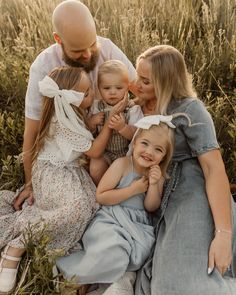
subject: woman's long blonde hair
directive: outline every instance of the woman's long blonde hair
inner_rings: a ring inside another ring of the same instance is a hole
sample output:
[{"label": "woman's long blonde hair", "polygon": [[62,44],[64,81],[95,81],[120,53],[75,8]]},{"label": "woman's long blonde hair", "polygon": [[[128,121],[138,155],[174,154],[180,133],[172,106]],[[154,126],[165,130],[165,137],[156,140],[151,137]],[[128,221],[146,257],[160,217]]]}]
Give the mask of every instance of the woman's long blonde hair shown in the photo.
[{"label": "woman's long blonde hair", "polygon": [[167,45],[158,45],[148,49],[137,58],[137,63],[142,59],[146,60],[151,63],[152,78],[152,82],[154,86],[154,89],[157,100],[157,104],[156,108],[157,114],[167,115],[167,108],[172,98],[173,99],[182,99],[188,97],[196,97],[196,94],[193,88],[191,75],[188,73],[185,61],[182,54],[175,48],[171,46]]},{"label": "woman's long blonde hair", "polygon": [[[44,143],[45,138],[49,137],[49,130],[51,121],[55,111],[54,103],[54,99],[44,96],[43,98],[43,102],[38,134],[34,145],[31,152],[32,154],[32,164],[36,159],[37,155],[42,148]],[[80,82],[81,76],[84,72],[82,68],[74,67],[59,67],[52,70],[48,76],[54,80],[57,84],[60,90],[64,89],[69,90],[74,89],[75,85]],[[82,110],[73,106],[72,106],[75,111],[80,118],[84,120],[84,114]]]}]

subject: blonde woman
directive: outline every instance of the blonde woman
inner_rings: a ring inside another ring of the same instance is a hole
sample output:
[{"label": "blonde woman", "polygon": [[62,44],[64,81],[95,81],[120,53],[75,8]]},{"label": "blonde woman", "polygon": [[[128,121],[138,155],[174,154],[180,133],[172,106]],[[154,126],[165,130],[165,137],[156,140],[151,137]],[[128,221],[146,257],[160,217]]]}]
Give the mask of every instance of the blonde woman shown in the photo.
[{"label": "blonde woman", "polygon": [[[170,295],[200,295],[204,294],[225,295],[234,295],[236,291],[236,280],[231,278],[236,276],[236,228],[234,218],[236,211],[235,205],[232,201],[229,184],[220,152],[212,120],[203,103],[197,98],[192,86],[191,78],[187,71],[183,56],[176,48],[166,45],[159,45],[148,49],[137,58],[137,85],[139,97],[137,101],[142,105],[148,107],[152,113],[173,115],[175,127],[175,146],[173,158],[173,165],[169,171],[170,179],[166,184],[161,206],[162,212],[156,228],[156,244],[153,252],[143,268],[138,275],[135,294]],[[174,116],[179,112],[183,116]]]}]

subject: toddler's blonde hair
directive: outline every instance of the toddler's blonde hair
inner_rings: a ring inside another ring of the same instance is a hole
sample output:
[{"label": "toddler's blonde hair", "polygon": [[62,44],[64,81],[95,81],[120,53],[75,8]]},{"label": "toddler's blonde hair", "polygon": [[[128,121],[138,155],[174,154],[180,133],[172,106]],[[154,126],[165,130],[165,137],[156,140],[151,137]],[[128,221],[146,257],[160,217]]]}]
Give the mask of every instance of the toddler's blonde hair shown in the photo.
[{"label": "toddler's blonde hair", "polygon": [[99,67],[98,72],[98,87],[102,80],[102,76],[105,74],[116,74],[120,75],[123,79],[125,81],[128,83],[129,83],[129,75],[128,70],[125,64],[122,62],[118,60],[110,60],[106,61]]}]

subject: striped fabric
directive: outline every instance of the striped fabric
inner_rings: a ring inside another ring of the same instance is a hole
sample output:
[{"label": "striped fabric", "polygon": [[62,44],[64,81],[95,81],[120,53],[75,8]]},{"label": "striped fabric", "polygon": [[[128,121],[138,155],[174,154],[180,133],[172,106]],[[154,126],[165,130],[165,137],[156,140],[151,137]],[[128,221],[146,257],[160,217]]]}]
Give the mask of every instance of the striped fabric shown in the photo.
[{"label": "striped fabric", "polygon": [[[129,140],[120,135],[118,131],[114,130],[113,129],[112,134],[112,135],[108,143],[104,153],[104,156],[108,163],[110,164],[117,158],[125,156],[128,150],[128,146],[130,142]],[[98,103],[98,110],[105,113],[105,121],[108,119],[111,107],[101,100]],[[123,113],[125,120],[126,124],[128,124],[130,117],[130,113],[129,108],[126,108]],[[103,125],[98,125],[97,128],[97,134],[99,134],[103,127]]]}]

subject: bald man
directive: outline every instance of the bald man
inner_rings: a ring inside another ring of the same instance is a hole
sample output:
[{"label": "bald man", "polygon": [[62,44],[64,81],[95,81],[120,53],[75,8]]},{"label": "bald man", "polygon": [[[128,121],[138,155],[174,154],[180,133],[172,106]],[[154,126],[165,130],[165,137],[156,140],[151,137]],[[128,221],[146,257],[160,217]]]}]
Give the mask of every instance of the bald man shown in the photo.
[{"label": "bald man", "polygon": [[[135,80],[135,70],[132,64],[120,49],[110,40],[96,35],[96,29],[94,20],[88,8],[84,4],[79,1],[73,0],[68,0],[61,3],[55,8],[52,17],[54,31],[53,35],[56,43],[46,49],[39,54],[31,66],[30,70],[28,86],[25,101],[25,128],[24,135],[23,152],[30,151],[34,144],[38,131],[42,101],[38,86],[38,82],[44,78],[53,68],[65,65],[83,67],[89,73],[91,80],[94,84],[95,92],[98,98],[97,83],[97,74],[98,68],[105,60],[116,59],[121,60],[127,67],[129,71],[130,81]],[[15,210],[20,210],[22,202],[27,198],[32,195],[31,178],[31,169],[32,161],[30,153],[25,153],[24,158],[25,182],[25,188],[16,199],[14,204]],[[28,200],[29,204],[33,198],[29,198]]]}]

